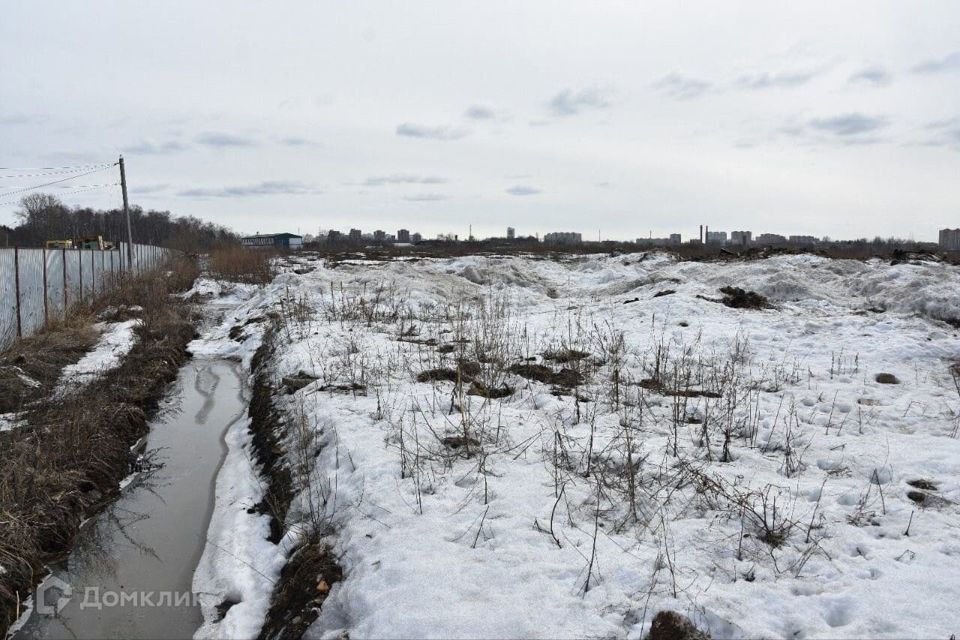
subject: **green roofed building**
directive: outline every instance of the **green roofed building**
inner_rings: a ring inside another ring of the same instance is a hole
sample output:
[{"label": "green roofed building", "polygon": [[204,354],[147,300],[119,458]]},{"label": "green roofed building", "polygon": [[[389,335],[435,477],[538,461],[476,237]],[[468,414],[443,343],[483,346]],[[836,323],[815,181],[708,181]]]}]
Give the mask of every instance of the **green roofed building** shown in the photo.
[{"label": "green roofed building", "polygon": [[287,233],[280,233],[278,234],[259,234],[241,238],[241,242],[244,247],[253,248],[266,248],[292,250],[298,250],[302,248],[303,240],[303,236]]}]

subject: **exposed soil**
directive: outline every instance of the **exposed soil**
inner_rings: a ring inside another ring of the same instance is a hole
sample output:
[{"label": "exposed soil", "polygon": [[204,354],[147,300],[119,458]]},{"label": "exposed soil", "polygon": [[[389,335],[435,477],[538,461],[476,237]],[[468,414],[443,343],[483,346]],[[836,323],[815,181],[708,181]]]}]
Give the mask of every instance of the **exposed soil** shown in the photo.
[{"label": "exposed soil", "polygon": [[292,394],[317,380],[317,377],[309,375],[301,371],[296,376],[286,376],[282,378],[282,383],[288,394]]},{"label": "exposed soil", "polygon": [[899,379],[895,375],[888,373],[878,373],[875,377],[876,382],[883,384],[900,384]]},{"label": "exposed soil", "polygon": [[426,346],[437,346],[438,342],[435,338],[423,339],[412,337],[401,337],[396,340],[404,342]]},{"label": "exposed soil", "polygon": [[716,392],[712,391],[692,389],[675,389],[668,387],[659,380],[647,378],[635,384],[640,387],[654,391],[663,395],[693,398],[701,397],[714,398],[719,398],[720,394]]},{"label": "exposed soil", "polygon": [[417,375],[417,381],[422,383],[434,381],[467,382],[471,382],[475,376],[479,375],[481,371],[480,363],[463,360],[457,363],[457,369],[444,367],[426,370],[421,372]]},{"label": "exposed soil", "polygon": [[748,309],[765,309],[772,307],[767,298],[753,291],[748,291],[738,287],[726,286],[718,290],[725,296],[721,299],[721,303],[731,308]]},{"label": "exposed soil", "polygon": [[467,395],[472,395],[479,396],[491,399],[495,399],[507,397],[513,394],[514,390],[508,385],[501,385],[497,387],[490,387],[479,381],[474,381],[467,391]]},{"label": "exposed soil", "polygon": [[463,447],[479,446],[480,442],[476,438],[461,436],[450,436],[442,438],[441,442],[446,446],[453,449],[459,449]]},{"label": "exposed soil", "polygon": [[709,640],[711,636],[697,628],[688,618],[674,611],[659,611],[653,619],[646,640]]},{"label": "exposed soil", "polygon": [[[272,386],[269,362],[279,321],[274,320],[265,334],[264,339],[251,362],[254,378],[250,409],[253,451],[265,483],[264,498],[250,509],[254,512],[269,515],[271,519],[269,541],[278,544],[284,535],[286,516],[294,495],[292,474],[284,459],[283,436],[283,422],[272,398],[280,391]],[[333,584],[342,579],[342,571],[328,548],[317,536],[303,543],[293,554],[283,569],[271,597],[271,604],[258,637],[262,639],[292,640],[301,637],[318,616],[321,606]],[[354,391],[363,389],[363,385],[326,385],[320,388],[326,391]],[[314,381],[312,376],[300,373],[294,386]],[[284,377],[283,382],[288,392],[295,392]],[[229,608],[230,604],[226,602],[222,605]]]},{"label": "exposed soil", "polygon": [[544,365],[538,364],[518,364],[512,365],[509,369],[510,372],[525,378],[547,384],[565,388],[571,388],[581,385],[584,381],[584,377],[575,370],[567,368],[561,368],[558,372]]},{"label": "exposed soil", "polygon": [[542,354],[545,359],[554,361],[562,364],[564,363],[575,362],[586,358],[590,356],[590,353],[573,349],[559,349],[561,350],[551,351]]},{"label": "exposed soil", "polygon": [[318,539],[306,542],[296,550],[282,570],[272,596],[271,603],[258,638],[262,640],[298,640],[319,615],[321,607],[333,584],[343,579],[343,572],[327,545]]},{"label": "exposed soil", "polygon": [[269,370],[268,361],[273,349],[272,342],[278,322],[274,321],[264,336],[263,341],[251,361],[254,380],[249,411],[254,456],[260,467],[260,473],[265,479],[265,489],[263,498],[250,508],[251,512],[269,515],[271,519],[269,541],[279,543],[283,536],[285,519],[293,496],[293,490],[291,472],[283,461],[282,424],[279,411],[275,407],[272,398],[274,391]]}]

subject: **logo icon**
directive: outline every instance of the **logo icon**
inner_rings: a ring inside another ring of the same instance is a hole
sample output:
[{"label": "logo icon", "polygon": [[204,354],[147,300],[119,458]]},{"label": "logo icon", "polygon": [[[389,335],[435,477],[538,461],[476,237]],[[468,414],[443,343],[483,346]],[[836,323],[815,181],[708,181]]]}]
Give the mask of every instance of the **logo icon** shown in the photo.
[{"label": "logo icon", "polygon": [[37,588],[36,599],[36,610],[38,614],[48,616],[57,616],[67,605],[70,602],[73,592],[71,585],[54,576],[42,582]]}]

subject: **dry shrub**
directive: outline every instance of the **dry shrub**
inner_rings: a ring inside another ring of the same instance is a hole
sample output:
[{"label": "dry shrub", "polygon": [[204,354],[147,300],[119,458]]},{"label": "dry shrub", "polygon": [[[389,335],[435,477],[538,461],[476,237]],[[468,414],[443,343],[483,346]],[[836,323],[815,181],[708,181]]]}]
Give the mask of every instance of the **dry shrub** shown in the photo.
[{"label": "dry shrub", "polygon": [[235,245],[214,249],[209,255],[209,271],[215,278],[232,281],[256,284],[265,284],[271,281],[273,277],[272,259],[275,255],[273,251],[265,249],[250,249]]},{"label": "dry shrub", "polygon": [[0,357],[0,413],[19,411],[30,402],[52,389],[65,366],[77,362],[97,341],[97,332],[92,328],[93,318],[87,307],[73,311],[66,320],[53,321],[39,332],[13,343]]}]

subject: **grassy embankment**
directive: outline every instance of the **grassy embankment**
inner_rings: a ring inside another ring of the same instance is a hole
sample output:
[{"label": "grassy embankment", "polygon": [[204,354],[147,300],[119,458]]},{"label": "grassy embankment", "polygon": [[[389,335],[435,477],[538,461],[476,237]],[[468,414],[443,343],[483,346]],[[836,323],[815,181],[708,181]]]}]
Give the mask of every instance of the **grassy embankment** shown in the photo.
[{"label": "grassy embankment", "polygon": [[[25,424],[0,435],[0,636],[18,618],[23,602],[46,572],[45,564],[68,552],[83,520],[119,494],[119,481],[129,473],[136,457],[130,448],[146,431],[164,390],[188,356],[185,347],[194,334],[190,305],[179,302],[172,294],[189,288],[199,272],[194,261],[180,259],[163,269],[119,283],[115,289],[91,304],[72,308],[67,321],[54,323],[32,337],[19,341],[0,357],[0,412],[18,411]],[[66,397],[53,393],[63,367],[80,359],[96,343],[97,333],[93,324],[99,318],[141,317],[142,323],[136,330],[138,341],[119,366]]]}]

